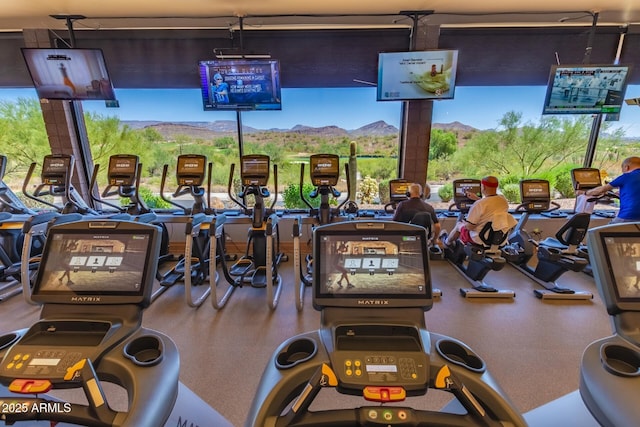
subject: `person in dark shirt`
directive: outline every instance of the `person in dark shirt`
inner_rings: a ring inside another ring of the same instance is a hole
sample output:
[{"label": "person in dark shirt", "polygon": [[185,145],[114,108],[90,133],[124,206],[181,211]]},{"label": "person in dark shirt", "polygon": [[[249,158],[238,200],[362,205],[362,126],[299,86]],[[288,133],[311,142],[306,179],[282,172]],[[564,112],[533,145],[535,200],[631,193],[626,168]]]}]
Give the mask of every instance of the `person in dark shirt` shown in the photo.
[{"label": "person in dark shirt", "polygon": [[408,188],[408,193],[409,199],[402,201],[397,206],[393,218],[394,221],[410,223],[416,214],[424,211],[430,215],[433,229],[432,234],[435,240],[434,243],[439,246],[442,246],[439,238],[441,227],[434,208],[429,204],[425,202],[422,198],[428,198],[430,194],[430,187],[426,183],[424,194],[421,185],[417,183],[411,183]]}]

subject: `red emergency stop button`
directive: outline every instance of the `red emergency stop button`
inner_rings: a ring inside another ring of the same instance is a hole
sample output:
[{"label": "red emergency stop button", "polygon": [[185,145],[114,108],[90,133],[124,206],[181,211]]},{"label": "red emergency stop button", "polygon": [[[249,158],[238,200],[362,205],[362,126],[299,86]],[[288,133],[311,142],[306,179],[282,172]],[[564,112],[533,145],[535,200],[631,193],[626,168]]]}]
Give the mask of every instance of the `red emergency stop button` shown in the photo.
[{"label": "red emergency stop button", "polygon": [[382,402],[401,401],[406,398],[406,393],[403,387],[390,387],[370,386],[366,386],[363,391],[363,395],[366,400],[378,402]]}]

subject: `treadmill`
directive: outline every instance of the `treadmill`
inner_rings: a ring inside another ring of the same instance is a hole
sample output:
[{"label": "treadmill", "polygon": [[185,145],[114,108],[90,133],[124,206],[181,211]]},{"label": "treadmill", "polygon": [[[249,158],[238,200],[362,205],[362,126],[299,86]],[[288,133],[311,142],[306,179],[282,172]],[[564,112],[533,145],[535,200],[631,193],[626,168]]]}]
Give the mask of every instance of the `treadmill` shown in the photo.
[{"label": "treadmill", "polygon": [[[390,221],[351,221],[318,226],[313,233],[313,306],[322,313],[319,330],[298,335],[284,341],[269,359],[245,422],[245,427],[300,426],[411,426],[422,425],[457,426],[498,425],[526,426],[525,421],[489,373],[482,358],[461,341],[426,330],[424,313],[433,306],[426,230],[420,226]],[[430,388],[451,392],[461,407],[456,410],[420,410],[407,406],[394,406],[411,396],[424,396]],[[332,389],[341,394],[360,396],[371,403],[357,408],[339,409],[320,409],[312,405],[321,389]],[[343,268],[347,269],[352,287],[337,287]]]},{"label": "treadmill", "polygon": [[[0,335],[0,406],[3,410],[0,419],[8,425],[42,425],[39,419],[62,425],[154,427],[179,425],[183,422],[204,425],[217,419],[223,427],[231,425],[179,382],[180,361],[177,347],[168,336],[141,326],[143,311],[150,303],[160,244],[158,226],[127,221],[87,220],[51,226],[30,299],[42,305],[40,319],[27,329]],[[119,385],[126,391],[128,403],[127,411],[113,410],[103,385],[108,382]],[[64,396],[80,398],[69,402],[56,397],[56,390],[76,390]]]},{"label": "treadmill", "polygon": [[580,394],[586,406],[601,426],[610,427],[637,425],[640,418],[640,407],[637,403],[640,399],[640,223],[623,223],[594,228],[588,232],[587,238],[590,259],[597,287],[612,321],[614,335],[593,342],[584,351],[580,369]]}]

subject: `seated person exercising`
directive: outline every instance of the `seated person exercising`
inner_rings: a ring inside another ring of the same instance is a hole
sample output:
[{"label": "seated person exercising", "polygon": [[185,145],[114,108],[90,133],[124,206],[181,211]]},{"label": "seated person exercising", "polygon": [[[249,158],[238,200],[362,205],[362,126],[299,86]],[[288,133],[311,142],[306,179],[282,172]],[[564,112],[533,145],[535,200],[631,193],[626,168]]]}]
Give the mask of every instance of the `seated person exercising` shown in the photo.
[{"label": "seated person exercising", "polygon": [[640,157],[633,156],[625,159],[622,163],[621,168],[623,173],[612,181],[610,183],[599,186],[586,191],[586,196],[598,196],[619,187],[620,208],[616,218],[612,219],[611,223],[631,222],[640,221]]},{"label": "seated person exercising", "polygon": [[[420,212],[426,212],[430,215],[433,226],[433,235],[437,236],[434,243],[441,247],[442,243],[439,239],[441,227],[434,208],[422,199],[423,193],[421,185],[417,183],[411,183],[408,188],[408,193],[409,199],[399,203],[394,213],[393,220],[401,222],[410,223],[416,214]],[[430,194],[430,188],[427,183],[424,188],[424,198],[428,198]]]},{"label": "seated person exercising", "polygon": [[441,240],[446,246],[453,246],[458,237],[463,244],[475,244],[484,245],[478,234],[488,222],[493,222],[493,230],[499,230],[506,232],[515,226],[516,222],[512,215],[508,214],[508,202],[504,196],[497,193],[499,182],[497,178],[493,176],[488,176],[481,179],[481,192],[484,197],[480,198],[475,194],[470,192],[465,195],[470,199],[477,200],[471,207],[465,218],[458,221],[448,237],[443,229]]}]

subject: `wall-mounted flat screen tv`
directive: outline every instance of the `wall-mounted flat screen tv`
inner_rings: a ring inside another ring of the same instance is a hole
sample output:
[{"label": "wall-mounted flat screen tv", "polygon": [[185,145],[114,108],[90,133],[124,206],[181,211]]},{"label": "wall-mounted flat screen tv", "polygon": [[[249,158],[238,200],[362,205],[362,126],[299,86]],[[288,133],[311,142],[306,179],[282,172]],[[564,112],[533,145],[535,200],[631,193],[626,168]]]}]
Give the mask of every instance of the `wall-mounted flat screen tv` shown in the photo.
[{"label": "wall-mounted flat screen tv", "polygon": [[630,67],[625,65],[588,65],[553,65],[551,70],[542,114],[615,114],[620,112],[624,99],[625,92],[630,71]]},{"label": "wall-mounted flat screen tv", "polygon": [[419,51],[380,53],[378,61],[377,101],[415,100],[426,99],[452,99],[454,95],[458,54],[458,50],[429,50],[425,51]]},{"label": "wall-mounted flat screen tv", "polygon": [[218,59],[214,60],[200,61],[199,66],[202,97],[204,110],[282,110],[279,64],[279,60],[269,59]]},{"label": "wall-mounted flat screen tv", "polygon": [[67,49],[45,48],[22,48],[22,53],[39,98],[44,99],[75,100],[116,100],[115,95],[102,50],[98,49]]}]

